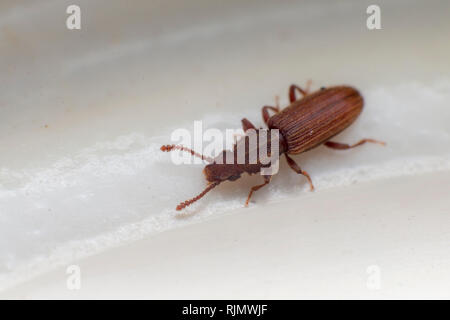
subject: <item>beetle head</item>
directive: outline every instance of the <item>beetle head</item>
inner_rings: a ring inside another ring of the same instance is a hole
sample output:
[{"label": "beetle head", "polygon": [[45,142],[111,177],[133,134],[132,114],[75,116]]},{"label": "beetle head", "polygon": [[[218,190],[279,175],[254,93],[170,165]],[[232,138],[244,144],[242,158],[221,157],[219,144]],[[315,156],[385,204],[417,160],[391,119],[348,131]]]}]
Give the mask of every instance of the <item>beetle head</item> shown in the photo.
[{"label": "beetle head", "polygon": [[239,166],[235,164],[223,164],[211,163],[213,164],[206,165],[203,171],[208,182],[219,182],[227,180],[232,181],[236,180],[240,177],[243,172]]}]

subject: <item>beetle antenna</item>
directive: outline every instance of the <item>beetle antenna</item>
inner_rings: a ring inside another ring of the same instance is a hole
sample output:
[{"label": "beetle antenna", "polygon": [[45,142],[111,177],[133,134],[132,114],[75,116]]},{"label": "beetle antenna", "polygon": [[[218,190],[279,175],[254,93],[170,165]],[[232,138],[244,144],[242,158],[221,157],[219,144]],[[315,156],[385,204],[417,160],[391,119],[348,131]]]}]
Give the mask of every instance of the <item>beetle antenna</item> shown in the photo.
[{"label": "beetle antenna", "polygon": [[191,153],[192,155],[197,157],[208,162],[213,163],[214,161],[213,159],[207,156],[198,153],[193,150],[180,145],[164,145],[159,149],[164,152],[169,152],[175,150],[179,150]]},{"label": "beetle antenna", "polygon": [[215,187],[220,184],[220,181],[218,181],[210,184],[198,195],[195,197],[191,199],[180,203],[176,208],[177,211],[179,211],[190,205],[200,199],[207,193]]}]

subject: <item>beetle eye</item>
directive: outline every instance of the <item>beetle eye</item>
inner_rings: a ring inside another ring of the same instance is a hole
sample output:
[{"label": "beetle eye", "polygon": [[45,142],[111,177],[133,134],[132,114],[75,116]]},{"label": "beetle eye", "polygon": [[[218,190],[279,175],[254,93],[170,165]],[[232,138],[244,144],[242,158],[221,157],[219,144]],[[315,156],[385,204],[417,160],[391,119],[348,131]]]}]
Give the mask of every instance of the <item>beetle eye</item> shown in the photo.
[{"label": "beetle eye", "polygon": [[326,88],[325,87],[321,87],[320,90],[325,90]]}]

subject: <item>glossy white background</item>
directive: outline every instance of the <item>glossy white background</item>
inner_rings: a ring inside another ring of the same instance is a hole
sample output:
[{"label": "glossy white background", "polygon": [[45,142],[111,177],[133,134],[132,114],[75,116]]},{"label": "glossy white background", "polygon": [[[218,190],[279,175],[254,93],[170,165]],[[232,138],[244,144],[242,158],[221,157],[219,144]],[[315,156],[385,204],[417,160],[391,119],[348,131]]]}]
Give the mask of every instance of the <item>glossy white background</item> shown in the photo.
[{"label": "glossy white background", "polygon": [[[412,1],[381,2],[383,30],[366,30],[366,7],[372,3],[363,1],[315,2],[285,1],[132,1],[77,1],[82,9],[82,31],[69,31],[65,27],[67,1],[1,1],[0,22],[0,285],[6,297],[169,297],[276,298],[321,297],[448,297],[450,257],[448,253],[450,140],[449,4],[445,1]],[[317,190],[309,194],[306,181],[282,164],[280,173],[267,188],[257,192],[249,209],[241,209],[249,188],[262,180],[257,176],[222,185],[179,217],[174,210],[177,203],[198,193],[205,185],[200,166],[173,166],[168,155],[158,150],[176,128],[192,128],[194,120],[202,120],[206,128],[236,128],[244,116],[261,126],[260,107],[273,103],[276,94],[286,106],[288,86],[293,82],[302,85],[311,78],[315,87],[349,83],[361,90],[367,104],[359,120],[335,140],[352,143],[367,136],[387,141],[386,148],[371,145],[344,152],[329,150],[322,147],[294,158],[312,177]],[[82,265],[83,289],[75,293],[65,289],[65,267],[73,262]],[[382,273],[382,290],[368,290],[366,268],[378,264]],[[27,279],[31,282],[12,288]]]}]

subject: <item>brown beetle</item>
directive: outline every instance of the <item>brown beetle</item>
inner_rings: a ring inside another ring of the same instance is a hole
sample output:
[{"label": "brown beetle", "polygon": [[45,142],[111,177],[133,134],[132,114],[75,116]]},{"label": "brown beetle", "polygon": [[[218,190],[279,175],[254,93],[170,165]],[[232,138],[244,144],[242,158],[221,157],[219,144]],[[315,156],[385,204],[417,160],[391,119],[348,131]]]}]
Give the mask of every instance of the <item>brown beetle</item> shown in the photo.
[{"label": "brown beetle", "polygon": [[[333,137],[352,124],[361,112],[363,107],[363,98],[357,90],[348,86],[338,86],[327,88],[322,87],[319,91],[309,94],[308,89],[304,90],[296,85],[291,85],[289,89],[289,98],[291,105],[280,111],[277,99],[277,107],[267,106],[262,107],[262,116],[269,129],[278,129],[280,134],[278,141],[267,140],[267,151],[273,142],[278,144],[279,155],[284,154],[289,165],[294,171],[305,176],[309,183],[311,191],[315,189],[308,173],[300,168],[288,154],[299,154],[305,152],[322,144],[330,148],[342,150],[352,148],[368,142],[384,145],[386,143],[370,139],[364,139],[352,145],[329,141]],[[209,191],[225,180],[234,181],[241,177],[242,173],[254,174],[260,172],[262,168],[268,166],[262,164],[259,158],[256,164],[250,164],[248,152],[249,140],[247,136],[235,145],[232,152],[234,156],[234,162],[229,164],[216,160],[219,158],[212,159],[182,146],[172,145],[165,145],[161,147],[162,151],[182,150],[209,162],[204,171],[208,185],[206,189],[197,196],[178,205],[176,209],[181,210],[203,197]],[[245,163],[239,164],[237,160],[237,150],[239,143],[246,143]],[[271,179],[272,175],[263,175],[264,183],[252,187],[246,201],[247,206],[253,192],[268,184]],[[258,134],[259,130],[248,120],[244,117],[242,124],[245,132],[252,128]],[[301,93],[303,98],[298,100],[296,96],[297,91]],[[224,151],[219,157],[223,160],[228,151]],[[275,115],[270,116],[269,110],[275,111]]]}]

